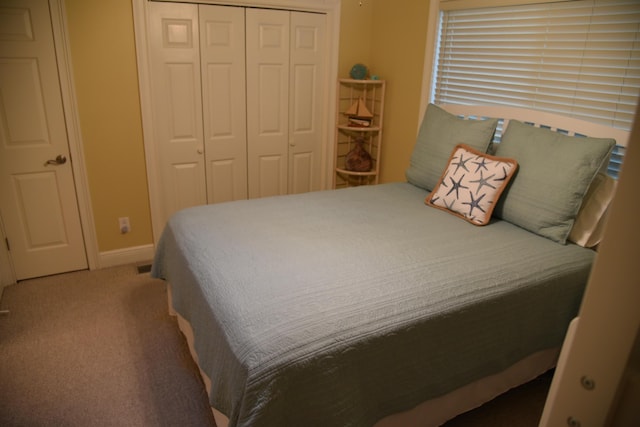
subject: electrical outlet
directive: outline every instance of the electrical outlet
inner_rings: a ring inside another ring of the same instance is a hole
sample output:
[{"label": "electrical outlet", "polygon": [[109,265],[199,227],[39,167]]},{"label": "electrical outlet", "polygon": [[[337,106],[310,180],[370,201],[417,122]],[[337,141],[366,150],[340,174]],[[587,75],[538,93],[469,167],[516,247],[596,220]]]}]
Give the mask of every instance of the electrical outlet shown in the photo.
[{"label": "electrical outlet", "polygon": [[119,219],[119,227],[121,234],[125,234],[130,232],[131,230],[130,224],[129,217],[122,217],[120,218]]}]

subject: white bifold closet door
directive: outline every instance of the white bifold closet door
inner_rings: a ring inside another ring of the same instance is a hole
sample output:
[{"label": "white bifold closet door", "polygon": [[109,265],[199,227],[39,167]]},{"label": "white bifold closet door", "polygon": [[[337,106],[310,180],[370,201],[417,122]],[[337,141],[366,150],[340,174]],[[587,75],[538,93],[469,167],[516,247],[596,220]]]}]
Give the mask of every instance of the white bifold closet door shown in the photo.
[{"label": "white bifold closet door", "polygon": [[205,169],[207,189],[207,203],[214,203],[247,198],[247,144],[246,115],[245,44],[244,9],[236,7],[212,6],[199,6],[199,12],[201,65],[205,150]]},{"label": "white bifold closet door", "polygon": [[322,139],[322,127],[325,116],[322,105],[324,87],[325,15],[320,14],[237,7],[151,2],[149,6],[149,26],[150,68],[153,103],[154,140],[159,166],[165,220],[178,209],[202,204],[321,190],[321,158],[325,143]]}]

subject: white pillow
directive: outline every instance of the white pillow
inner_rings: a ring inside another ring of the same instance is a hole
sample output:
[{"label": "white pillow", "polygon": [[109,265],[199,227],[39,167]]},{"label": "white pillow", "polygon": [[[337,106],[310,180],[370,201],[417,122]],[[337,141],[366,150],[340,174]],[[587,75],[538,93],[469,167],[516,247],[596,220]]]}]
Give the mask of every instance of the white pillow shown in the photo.
[{"label": "white pillow", "polygon": [[569,235],[568,240],[584,247],[592,248],[598,245],[602,238],[608,210],[615,193],[617,181],[605,174],[599,172],[592,182],[586,194],[571,231]]}]

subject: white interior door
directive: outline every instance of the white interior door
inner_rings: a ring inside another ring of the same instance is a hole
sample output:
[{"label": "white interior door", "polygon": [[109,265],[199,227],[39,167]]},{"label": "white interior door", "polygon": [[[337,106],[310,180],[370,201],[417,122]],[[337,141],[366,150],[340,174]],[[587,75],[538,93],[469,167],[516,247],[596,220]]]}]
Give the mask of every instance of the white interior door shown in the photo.
[{"label": "white interior door", "polygon": [[4,223],[17,280],[87,268],[87,261],[71,165],[48,1],[44,0],[3,0],[0,14],[0,214]]},{"label": "white interior door", "polygon": [[207,185],[207,203],[217,203],[247,198],[247,150],[246,127],[245,53],[245,40],[244,9],[238,7],[199,5],[200,31],[200,55],[202,80],[205,154]]},{"label": "white interior door", "polygon": [[289,12],[263,9],[246,9],[247,111],[248,169],[249,198],[255,198],[287,194],[288,141],[289,35]]},{"label": "white interior door", "polygon": [[172,214],[181,209],[207,203],[202,117],[201,76],[199,52],[198,5],[177,3],[149,2],[150,53],[151,73],[152,103],[154,122],[153,136],[158,156],[157,160],[162,190],[162,204],[163,210],[161,222],[163,225]]},{"label": "white interior door", "polygon": [[321,190],[321,178],[324,130],[323,115],[323,104],[326,56],[325,39],[326,15],[296,12],[291,12],[290,78],[291,78],[289,101],[289,123],[288,192],[292,194]]}]

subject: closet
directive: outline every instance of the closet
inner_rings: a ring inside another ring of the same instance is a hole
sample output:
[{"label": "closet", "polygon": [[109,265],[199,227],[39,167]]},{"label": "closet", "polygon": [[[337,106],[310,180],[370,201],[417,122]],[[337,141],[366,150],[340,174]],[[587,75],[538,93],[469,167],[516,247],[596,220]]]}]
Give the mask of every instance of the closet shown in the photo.
[{"label": "closet", "polygon": [[202,204],[321,190],[327,137],[325,126],[327,113],[323,100],[326,90],[325,66],[326,44],[324,14],[270,9],[183,3],[148,2],[147,35],[149,88],[151,94],[152,138],[145,137],[145,148],[154,152],[156,176],[148,176],[159,183],[161,218],[165,222],[176,210]]}]

